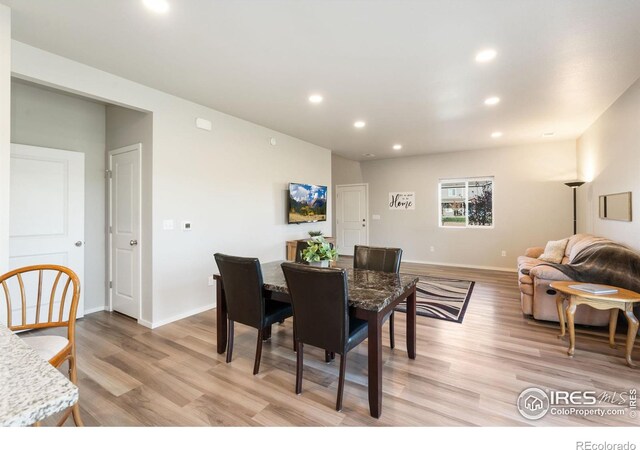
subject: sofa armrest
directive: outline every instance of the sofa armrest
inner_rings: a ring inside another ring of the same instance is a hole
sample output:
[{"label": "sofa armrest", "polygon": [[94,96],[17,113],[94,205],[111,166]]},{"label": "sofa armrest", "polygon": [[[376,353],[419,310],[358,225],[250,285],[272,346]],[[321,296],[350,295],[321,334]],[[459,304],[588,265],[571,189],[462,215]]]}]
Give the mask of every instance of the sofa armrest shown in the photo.
[{"label": "sofa armrest", "polygon": [[544,247],[530,247],[532,248],[527,248],[525,251],[525,256],[532,258],[539,258],[544,252]]},{"label": "sofa armrest", "polygon": [[551,266],[545,265],[539,265],[530,269],[530,274],[531,278],[538,278],[547,280],[552,281],[570,281],[572,279],[559,270]]}]

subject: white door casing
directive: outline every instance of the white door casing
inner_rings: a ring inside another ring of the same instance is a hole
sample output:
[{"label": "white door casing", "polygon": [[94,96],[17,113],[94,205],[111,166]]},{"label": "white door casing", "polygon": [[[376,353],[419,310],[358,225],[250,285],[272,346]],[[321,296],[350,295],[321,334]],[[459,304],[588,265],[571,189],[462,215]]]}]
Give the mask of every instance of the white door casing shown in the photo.
[{"label": "white door casing", "polygon": [[351,185],[336,185],[336,242],[338,253],[342,255],[353,255],[354,245],[368,245],[369,239],[368,206],[368,184],[353,184]]},{"label": "white door casing", "polygon": [[141,281],[140,264],[141,245],[140,218],[141,199],[140,194],[141,167],[140,163],[141,143],[109,151],[109,168],[110,172],[109,195],[109,234],[110,256],[109,271],[111,284],[109,289],[110,309],[119,312],[136,319],[140,318]]},{"label": "white door casing", "polygon": [[[84,317],[84,292],[82,288],[84,280],[84,217],[85,153],[18,144],[11,144],[10,189],[10,234],[9,269],[38,264],[54,264],[68,267],[76,273],[80,280],[81,293],[76,317]],[[36,295],[27,297],[28,316],[35,313]],[[37,281],[32,279],[25,284],[27,293],[37,291]],[[43,310],[47,310],[48,299],[43,299]]]}]

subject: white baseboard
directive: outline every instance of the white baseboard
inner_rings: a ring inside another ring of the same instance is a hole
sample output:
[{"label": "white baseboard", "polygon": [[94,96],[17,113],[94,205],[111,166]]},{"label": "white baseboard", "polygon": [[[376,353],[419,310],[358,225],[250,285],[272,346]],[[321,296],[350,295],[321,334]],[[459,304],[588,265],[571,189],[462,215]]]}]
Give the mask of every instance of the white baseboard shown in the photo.
[{"label": "white baseboard", "polygon": [[150,322],[139,320],[138,323],[149,328],[154,329],[173,322],[195,315],[215,308],[217,306],[214,304],[212,305],[207,305],[199,308],[193,309],[177,315],[164,319],[157,321]]},{"label": "white baseboard", "polygon": [[105,306],[101,306],[97,307],[89,309],[85,309],[84,314],[85,315],[91,314],[97,312],[103,311],[107,309],[106,308]]},{"label": "white baseboard", "polygon": [[518,268],[509,268],[493,266],[473,265],[464,264],[448,263],[432,261],[411,260],[407,260],[403,259],[402,262],[411,263],[423,264],[445,266],[450,267],[467,268],[474,269],[491,270],[496,271],[511,272],[516,273]]}]

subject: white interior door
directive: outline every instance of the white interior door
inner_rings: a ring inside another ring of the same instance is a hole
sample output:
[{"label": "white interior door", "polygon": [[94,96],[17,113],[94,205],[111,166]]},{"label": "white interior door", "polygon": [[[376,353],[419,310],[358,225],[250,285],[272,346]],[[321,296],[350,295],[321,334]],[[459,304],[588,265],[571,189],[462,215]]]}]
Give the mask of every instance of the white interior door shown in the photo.
[{"label": "white interior door", "polygon": [[138,320],[140,313],[140,161],[141,144],[109,151],[110,179],[110,264],[111,286],[110,293],[111,309],[132,317]]},{"label": "white interior door", "polygon": [[355,185],[336,185],[336,241],[338,253],[342,255],[353,255],[354,245],[368,245],[368,187],[365,183]]},{"label": "white interior door", "polygon": [[[68,267],[76,273],[81,282],[81,293],[77,316],[81,318],[84,314],[84,297],[82,289],[84,278],[84,153],[16,144],[11,144],[10,183],[10,238],[9,261],[10,269],[37,264],[54,264]],[[37,290],[35,286],[26,286],[27,292]]]}]

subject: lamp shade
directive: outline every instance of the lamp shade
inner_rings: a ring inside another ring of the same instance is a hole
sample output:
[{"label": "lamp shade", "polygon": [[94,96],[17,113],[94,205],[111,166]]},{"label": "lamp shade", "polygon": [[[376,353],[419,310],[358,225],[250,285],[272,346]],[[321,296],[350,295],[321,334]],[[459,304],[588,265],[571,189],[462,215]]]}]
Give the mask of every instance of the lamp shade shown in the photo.
[{"label": "lamp shade", "polygon": [[586,183],[583,181],[573,181],[575,182],[570,182],[564,183],[565,185],[570,187],[572,188],[576,188],[581,186]]}]

